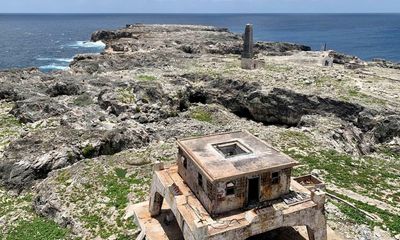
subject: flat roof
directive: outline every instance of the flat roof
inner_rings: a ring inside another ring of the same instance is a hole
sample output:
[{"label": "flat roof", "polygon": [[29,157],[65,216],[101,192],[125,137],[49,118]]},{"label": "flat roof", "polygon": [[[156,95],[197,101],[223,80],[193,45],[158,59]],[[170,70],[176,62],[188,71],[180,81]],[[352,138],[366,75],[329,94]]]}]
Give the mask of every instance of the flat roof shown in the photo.
[{"label": "flat roof", "polygon": [[294,159],[280,152],[260,139],[247,132],[239,131],[241,132],[235,132],[183,139],[176,141],[182,150],[188,154],[202,170],[206,173],[211,181],[226,179],[270,171],[283,169],[292,167],[298,164]]}]

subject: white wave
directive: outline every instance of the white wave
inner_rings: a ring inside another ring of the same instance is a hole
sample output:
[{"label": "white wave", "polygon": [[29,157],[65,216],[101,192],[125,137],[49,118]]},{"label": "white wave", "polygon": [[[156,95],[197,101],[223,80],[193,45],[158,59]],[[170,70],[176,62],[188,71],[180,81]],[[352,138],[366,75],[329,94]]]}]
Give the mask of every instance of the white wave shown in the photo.
[{"label": "white wave", "polygon": [[40,66],[39,69],[46,71],[59,70],[65,70],[69,68],[68,66],[64,66],[53,64],[49,64],[51,65]]},{"label": "white wave", "polygon": [[97,48],[101,49],[105,48],[106,45],[101,41],[94,42],[86,41],[76,41],[75,43],[68,45],[68,47],[77,48]]},{"label": "white wave", "polygon": [[73,61],[73,58],[37,58],[38,61],[51,61],[62,62],[66,62],[68,63]]}]

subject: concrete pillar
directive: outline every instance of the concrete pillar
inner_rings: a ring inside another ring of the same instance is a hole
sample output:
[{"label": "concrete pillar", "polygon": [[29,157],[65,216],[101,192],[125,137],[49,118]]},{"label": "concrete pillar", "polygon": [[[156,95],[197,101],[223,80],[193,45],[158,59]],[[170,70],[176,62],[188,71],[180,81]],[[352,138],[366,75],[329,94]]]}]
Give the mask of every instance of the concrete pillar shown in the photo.
[{"label": "concrete pillar", "polygon": [[247,24],[245,29],[244,40],[243,50],[242,54],[242,58],[252,59],[254,55],[253,46],[254,45],[253,38],[253,25],[251,24]]},{"label": "concrete pillar", "polygon": [[314,236],[314,232],[313,229],[308,226],[307,227],[308,239],[311,240],[315,240]]},{"label": "concrete pillar", "polygon": [[151,186],[150,195],[149,206],[149,210],[151,217],[155,217],[161,214],[161,211],[163,203],[164,197],[157,191],[159,191],[158,187],[163,185],[159,182],[157,177],[156,172],[164,170],[164,164],[161,162],[157,162],[153,165],[153,169],[154,173],[152,182]]},{"label": "concrete pillar", "polygon": [[316,189],[312,191],[311,192],[311,198],[313,202],[317,204],[317,209],[321,210],[323,213],[325,204],[326,198],[326,193],[320,190]]},{"label": "concrete pillar", "polygon": [[317,204],[315,213],[314,218],[314,223],[307,226],[308,233],[309,237],[310,240],[327,240],[327,228],[325,214],[325,203],[326,197],[324,192],[320,190],[316,189],[316,190],[311,191],[311,198],[313,202]]},{"label": "concrete pillar", "polygon": [[327,240],[327,229],[325,224],[324,226],[320,226],[314,227],[307,226],[307,229],[309,240]]},{"label": "concrete pillar", "polygon": [[156,171],[160,171],[164,170],[164,163],[158,161],[156,162],[155,162],[153,166],[153,170],[154,172]]},{"label": "concrete pillar", "polygon": [[151,216],[152,217],[160,216],[164,198],[162,195],[155,191],[153,192],[152,190],[150,197],[149,211]]},{"label": "concrete pillar", "polygon": [[327,225],[324,210],[325,209],[321,208],[315,210],[314,218],[312,219],[315,221],[310,222],[307,226],[307,230],[309,238],[309,240],[327,240]]}]

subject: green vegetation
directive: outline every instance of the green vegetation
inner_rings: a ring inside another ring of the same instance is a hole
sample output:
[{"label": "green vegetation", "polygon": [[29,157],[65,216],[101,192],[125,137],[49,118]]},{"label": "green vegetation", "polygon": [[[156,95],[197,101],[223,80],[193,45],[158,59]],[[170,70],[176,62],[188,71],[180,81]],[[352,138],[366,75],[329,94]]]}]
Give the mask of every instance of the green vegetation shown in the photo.
[{"label": "green vegetation", "polygon": [[[218,79],[222,78],[222,72],[217,70],[216,69],[202,66],[194,66],[196,67],[191,66],[191,70],[188,72],[192,74],[197,78],[200,79],[208,79],[206,78]],[[228,73],[229,73],[233,70],[228,69],[230,68],[228,67],[225,72]]]},{"label": "green vegetation", "polygon": [[71,180],[71,172],[70,174],[69,170],[61,170],[58,174],[56,178],[57,182],[61,183],[59,184],[67,185],[67,182],[70,178]]},{"label": "green vegetation", "polygon": [[333,77],[325,76],[321,76],[317,78],[315,82],[316,86],[321,87],[326,86],[328,84],[336,83],[335,79],[331,78]]},{"label": "green vegetation", "polygon": [[211,113],[209,112],[204,109],[200,108],[196,108],[192,110],[190,114],[190,117],[199,121],[211,123],[213,120]]},{"label": "green vegetation", "polygon": [[22,126],[22,125],[14,116],[7,114],[8,115],[1,116],[0,119],[0,127],[2,128],[6,128]]},{"label": "green vegetation", "polygon": [[[16,197],[12,197],[7,194],[0,188],[0,216],[5,216],[5,215],[14,211],[19,208],[21,208],[27,211],[31,212],[31,208],[32,196],[30,193],[22,194],[20,196]],[[1,231],[1,226],[0,229]]]},{"label": "green vegetation", "polygon": [[[128,203],[128,195],[131,191],[131,185],[142,185],[146,184],[143,179],[138,178],[137,175],[126,176],[128,175],[125,169],[116,168],[114,172],[115,173],[111,173],[104,177],[103,182],[105,188],[104,195],[108,197],[111,201],[107,205],[115,207],[118,209],[125,209]],[[143,197],[146,193],[136,190],[135,194]]]},{"label": "green vegetation", "polygon": [[[47,240],[66,239],[70,238],[70,234],[68,230],[60,227],[52,221],[47,220],[39,216],[37,216],[32,207],[32,193],[23,193],[18,196],[12,196],[0,188],[0,215],[3,222],[0,226],[0,239],[5,240],[25,240],[29,239],[36,240]],[[19,217],[16,218],[16,213]]]},{"label": "green vegetation", "polygon": [[266,64],[265,67],[266,70],[275,72],[280,73],[284,73],[292,70],[293,68],[289,66],[285,65],[277,64]]},{"label": "green vegetation", "polygon": [[334,206],[335,205],[352,221],[359,224],[367,224],[371,226],[371,227],[375,226],[379,226],[385,228],[389,230],[395,235],[400,233],[400,215],[393,214],[389,212],[370,205],[366,203],[354,200],[346,196],[335,193],[332,193],[335,195],[354,204],[358,208],[377,216],[384,221],[381,223],[370,219],[363,214],[359,211],[343,203],[338,202],[334,202]]},{"label": "green vegetation", "polygon": [[[119,239],[132,238],[136,227],[132,219],[123,219],[126,207],[128,206],[130,195],[137,202],[144,201],[148,193],[147,191],[149,184],[150,178],[142,173],[150,174],[150,167],[146,168],[146,171],[139,167],[135,167],[133,172],[123,166],[129,153],[121,155],[117,154],[112,156],[101,157],[95,160],[85,160],[80,164],[85,163],[79,170],[78,175],[87,177],[91,181],[75,181],[71,182],[68,188],[58,185],[60,190],[59,196],[65,198],[64,204],[71,204],[71,208],[77,211],[72,211],[73,218],[81,222],[90,234],[90,239],[100,237],[105,240],[114,235]],[[63,180],[65,175],[62,171],[57,173],[63,175],[57,177]]]},{"label": "green vegetation", "polygon": [[352,222],[359,224],[362,224],[373,225],[373,221],[370,219],[360,211],[346,204],[338,202],[334,202],[333,204],[338,207],[341,212],[346,215],[348,219]]},{"label": "green vegetation", "polygon": [[[340,187],[341,187],[353,190],[362,194],[366,194],[379,200],[385,201],[389,201],[386,197],[382,190],[389,190],[396,191],[396,186],[391,185],[390,182],[394,182],[398,180],[399,173],[400,169],[398,165],[394,165],[383,160],[369,157],[355,158],[345,154],[341,154],[333,150],[327,150],[315,153],[310,153],[306,154],[302,153],[298,153],[294,150],[286,151],[286,153],[299,161],[305,165],[301,170],[297,169],[297,174],[304,174],[308,173],[313,169],[325,170],[327,173],[325,177],[326,180]],[[398,203],[400,199],[398,195],[392,195],[392,204]]]},{"label": "green vegetation", "polygon": [[117,177],[122,179],[126,177],[127,171],[126,169],[116,168],[115,171],[115,173]]},{"label": "green vegetation", "polygon": [[276,144],[284,145],[286,149],[295,147],[301,150],[310,150],[313,146],[312,139],[308,136],[305,133],[291,130],[287,130],[282,132],[279,134],[279,143]]},{"label": "green vegetation", "polygon": [[136,100],[131,88],[123,88],[118,90],[118,100],[123,103],[127,104],[131,104],[135,103]]},{"label": "green vegetation", "polygon": [[[400,202],[400,193],[397,186],[399,179],[400,169],[399,154],[386,147],[379,148],[379,153],[390,158],[384,159],[369,156],[357,157],[331,150],[315,151],[313,140],[306,133],[289,130],[285,130],[279,134],[279,145],[284,149],[288,149],[284,152],[302,163],[302,167],[295,169],[294,175],[299,175],[308,174],[314,169],[318,169],[323,171],[324,180],[329,183],[332,183],[339,187],[357,192],[363,195],[371,197],[395,206]],[[332,193],[352,203],[360,209],[377,216],[382,219],[382,223],[371,220],[361,212],[343,203],[334,201],[333,202],[347,217],[349,221],[360,224],[367,224],[371,226],[379,226],[390,231],[394,234],[400,233],[400,216],[391,213],[365,203],[354,200],[345,196],[334,193]]]},{"label": "green vegetation", "polygon": [[82,155],[86,158],[90,158],[94,157],[95,153],[96,153],[96,149],[90,144],[86,145],[82,150]]},{"label": "green vegetation", "polygon": [[388,147],[384,147],[386,146],[379,148],[379,152],[382,154],[386,155],[386,156],[394,158],[398,160],[400,160],[400,153],[394,151]]},{"label": "green vegetation", "polygon": [[354,89],[350,89],[347,91],[347,95],[343,96],[342,97],[343,100],[348,101],[353,98],[358,99],[363,102],[368,104],[372,104],[385,105],[386,103],[386,101],[382,99],[371,96],[361,92],[358,90]]},{"label": "green vegetation", "polygon": [[21,221],[6,234],[8,236],[1,238],[7,240],[28,240],[26,239],[35,240],[53,240],[64,239],[68,237],[69,233],[67,229],[60,228],[57,224],[51,221],[38,217],[37,217],[30,221],[25,220]]},{"label": "green vegetation", "polygon": [[12,107],[12,105],[7,103],[0,103],[0,149],[8,145],[10,141],[10,137],[13,137],[18,135],[19,131],[23,126],[15,117],[8,113],[9,111]]},{"label": "green vegetation", "polygon": [[97,215],[90,214],[89,212],[85,212],[81,219],[82,220],[85,222],[85,227],[89,229],[96,229],[97,226],[104,224],[102,221],[101,217]]},{"label": "green vegetation", "polygon": [[154,76],[150,75],[140,75],[136,77],[138,78],[136,79],[143,81],[154,81],[158,79]]},{"label": "green vegetation", "polygon": [[76,106],[83,107],[88,106],[93,104],[94,102],[91,96],[90,95],[85,93],[86,94],[83,94],[77,97],[73,102]]}]

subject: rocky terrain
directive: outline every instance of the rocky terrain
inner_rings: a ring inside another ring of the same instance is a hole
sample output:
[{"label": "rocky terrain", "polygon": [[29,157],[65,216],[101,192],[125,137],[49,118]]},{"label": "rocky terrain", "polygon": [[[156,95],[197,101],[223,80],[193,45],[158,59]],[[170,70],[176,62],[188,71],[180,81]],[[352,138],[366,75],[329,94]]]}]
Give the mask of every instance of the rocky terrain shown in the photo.
[{"label": "rocky terrain", "polygon": [[252,71],[240,69],[241,36],[220,28],[200,26],[164,25],[129,25],[121,30],[94,32],[92,41],[103,41],[107,47],[101,55],[77,55],[68,70],[46,74],[34,68],[0,71],[0,239],[132,239],[137,233],[136,227],[125,211],[129,204],[146,200],[150,182],[152,162],[160,161],[173,165],[177,151],[175,138],[246,129],[302,163],[296,170],[296,176],[312,172],[327,183],[327,192],[350,203],[353,207],[333,197],[329,199],[326,207],[329,226],[345,239],[400,239],[400,65],[378,59],[372,62],[364,62],[352,56],[331,52],[335,63],[333,67],[323,67],[321,63],[322,52],[313,52],[308,46],[286,43],[260,42],[255,44],[257,58],[265,61],[265,67]]}]

